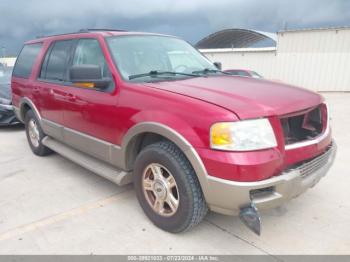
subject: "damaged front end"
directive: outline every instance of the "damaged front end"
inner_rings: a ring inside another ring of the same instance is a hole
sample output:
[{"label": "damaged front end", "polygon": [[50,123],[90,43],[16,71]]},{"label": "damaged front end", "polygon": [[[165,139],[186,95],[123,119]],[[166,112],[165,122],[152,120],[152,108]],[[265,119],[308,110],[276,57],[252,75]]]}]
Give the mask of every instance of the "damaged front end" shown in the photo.
[{"label": "damaged front end", "polygon": [[261,220],[260,215],[254,203],[251,203],[251,204],[247,206],[240,209],[239,217],[242,222],[251,230],[256,234],[260,236],[261,232]]},{"label": "damaged front end", "polygon": [[18,124],[19,122],[15,115],[13,107],[11,104],[11,101],[3,98],[0,98],[0,126],[6,126]]}]

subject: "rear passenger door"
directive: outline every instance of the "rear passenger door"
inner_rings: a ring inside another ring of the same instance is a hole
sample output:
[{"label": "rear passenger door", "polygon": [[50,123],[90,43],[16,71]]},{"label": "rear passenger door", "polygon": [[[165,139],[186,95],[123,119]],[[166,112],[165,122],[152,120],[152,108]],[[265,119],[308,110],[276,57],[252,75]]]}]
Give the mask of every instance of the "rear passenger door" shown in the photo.
[{"label": "rear passenger door", "polygon": [[51,44],[45,56],[37,82],[37,87],[40,91],[40,96],[41,114],[44,121],[44,125],[51,136],[62,139],[63,135],[60,131],[60,126],[64,125],[63,116],[64,107],[67,94],[65,85],[67,84],[67,68],[72,50],[73,44],[73,40],[63,40],[54,42]]},{"label": "rear passenger door", "polygon": [[26,97],[30,98],[33,102],[40,112],[40,105],[37,100],[38,96],[37,92],[34,92],[33,85],[34,81],[31,81],[32,75],[37,62],[39,64],[39,59],[40,53],[42,49],[42,43],[26,44],[21,51],[17,59],[12,75],[11,85],[12,91],[12,101],[15,106],[19,106],[21,98]]}]

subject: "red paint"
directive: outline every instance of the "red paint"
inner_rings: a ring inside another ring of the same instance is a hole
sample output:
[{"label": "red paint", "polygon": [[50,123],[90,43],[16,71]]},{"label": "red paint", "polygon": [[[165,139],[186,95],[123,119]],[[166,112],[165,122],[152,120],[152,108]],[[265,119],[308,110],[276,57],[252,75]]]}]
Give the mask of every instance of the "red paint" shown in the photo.
[{"label": "red paint", "polygon": [[[238,181],[255,181],[265,179],[278,174],[287,167],[293,164],[313,157],[323,152],[332,140],[330,136],[319,144],[285,152],[284,147],[284,139],[279,117],[285,115],[313,107],[323,102],[323,98],[314,92],[284,84],[242,77],[218,76],[201,77],[184,80],[154,83],[133,83],[122,80],[110,56],[104,37],[112,35],[133,34],[124,32],[98,32],[66,35],[35,40],[27,43],[44,42],[43,48],[38,57],[31,75],[28,80],[12,77],[13,102],[15,106],[19,106],[20,97],[28,97],[33,101],[43,118],[62,124],[68,127],[117,145],[121,144],[123,137],[130,128],[138,123],[149,121],[161,123],[177,131],[195,147],[210,175],[226,179]],[[75,38],[88,38],[96,38],[100,41],[106,60],[114,79],[116,89],[111,93],[107,93],[68,86],[60,86],[43,82],[37,80],[43,58],[52,41]],[[278,144],[278,148],[249,152],[227,152],[211,150],[209,146],[209,129],[214,122],[229,121],[260,117],[268,117],[273,127]]]}]

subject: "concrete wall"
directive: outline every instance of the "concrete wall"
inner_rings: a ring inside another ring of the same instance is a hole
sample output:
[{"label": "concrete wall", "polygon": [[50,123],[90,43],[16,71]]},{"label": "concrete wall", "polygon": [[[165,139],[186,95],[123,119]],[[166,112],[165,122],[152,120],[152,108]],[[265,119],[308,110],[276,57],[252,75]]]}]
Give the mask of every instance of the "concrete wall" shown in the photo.
[{"label": "concrete wall", "polygon": [[282,32],[278,33],[278,39],[276,48],[232,49],[200,50],[211,60],[222,62],[223,69],[236,68],[250,69],[256,71],[262,75],[269,79],[273,79],[300,86],[317,91],[350,91],[350,28],[343,28],[339,29],[330,29],[308,30]]}]

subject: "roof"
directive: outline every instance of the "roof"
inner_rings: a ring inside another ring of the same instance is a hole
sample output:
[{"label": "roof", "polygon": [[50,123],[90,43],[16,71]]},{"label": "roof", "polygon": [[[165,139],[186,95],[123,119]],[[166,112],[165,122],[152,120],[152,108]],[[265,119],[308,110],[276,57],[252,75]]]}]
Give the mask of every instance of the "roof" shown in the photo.
[{"label": "roof", "polygon": [[255,45],[260,42],[264,41],[271,42],[267,45],[272,46],[276,46],[277,36],[275,33],[244,29],[226,29],[214,33],[204,38],[197,43],[196,47],[200,49],[225,48],[241,48],[250,47]]}]

